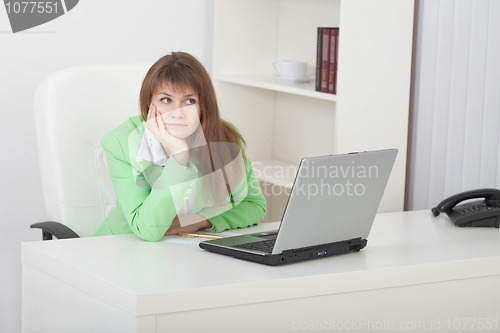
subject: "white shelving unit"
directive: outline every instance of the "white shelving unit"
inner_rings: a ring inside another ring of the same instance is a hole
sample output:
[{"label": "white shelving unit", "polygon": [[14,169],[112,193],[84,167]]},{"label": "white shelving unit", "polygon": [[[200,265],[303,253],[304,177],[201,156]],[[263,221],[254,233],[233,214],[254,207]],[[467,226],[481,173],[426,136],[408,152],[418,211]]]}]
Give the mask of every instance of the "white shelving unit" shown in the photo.
[{"label": "white shelving unit", "polygon": [[[403,209],[404,197],[413,25],[414,0],[215,0],[213,76],[223,117],[236,124],[247,142],[247,154],[261,183],[289,189],[295,176],[290,170],[295,170],[303,157],[392,148],[400,150],[379,211],[399,211]],[[337,95],[315,92],[314,81],[307,83],[288,83],[273,79],[273,63],[284,59],[308,61],[308,75],[315,76],[317,29],[321,27],[340,27],[338,79]],[[280,220],[287,197],[270,193],[268,197],[268,220]]]}]

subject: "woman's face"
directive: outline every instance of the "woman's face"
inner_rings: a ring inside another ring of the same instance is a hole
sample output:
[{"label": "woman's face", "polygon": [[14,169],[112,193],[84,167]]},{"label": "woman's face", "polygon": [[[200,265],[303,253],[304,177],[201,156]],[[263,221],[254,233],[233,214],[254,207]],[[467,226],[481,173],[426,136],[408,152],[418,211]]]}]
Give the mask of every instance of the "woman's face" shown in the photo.
[{"label": "woman's face", "polygon": [[180,139],[184,139],[194,133],[198,127],[200,122],[199,97],[191,88],[183,89],[174,89],[166,84],[165,86],[152,96],[151,103],[155,105],[157,109],[161,114],[166,127],[170,134]]}]

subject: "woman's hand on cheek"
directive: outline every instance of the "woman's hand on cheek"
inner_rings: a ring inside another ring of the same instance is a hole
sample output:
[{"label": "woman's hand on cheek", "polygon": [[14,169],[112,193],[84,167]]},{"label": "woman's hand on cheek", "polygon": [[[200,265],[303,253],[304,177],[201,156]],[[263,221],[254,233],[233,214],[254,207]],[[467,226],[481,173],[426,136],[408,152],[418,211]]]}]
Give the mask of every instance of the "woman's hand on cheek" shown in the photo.
[{"label": "woman's hand on cheek", "polygon": [[179,153],[188,152],[188,146],[185,140],[177,138],[169,133],[160,112],[157,109],[155,105],[151,103],[147,117],[146,126],[153,135],[155,139],[159,141],[163,148],[168,158],[170,154],[180,154],[179,156],[176,156],[176,160],[181,164],[185,165],[187,161],[188,157],[186,153],[182,154]]}]

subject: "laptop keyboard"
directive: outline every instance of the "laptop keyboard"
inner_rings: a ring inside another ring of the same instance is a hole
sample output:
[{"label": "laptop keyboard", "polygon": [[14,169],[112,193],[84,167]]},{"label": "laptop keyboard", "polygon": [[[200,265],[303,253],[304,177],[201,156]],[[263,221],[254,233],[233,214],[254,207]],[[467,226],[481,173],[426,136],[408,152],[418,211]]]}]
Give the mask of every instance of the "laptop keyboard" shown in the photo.
[{"label": "laptop keyboard", "polygon": [[246,249],[257,250],[263,252],[271,253],[275,243],[276,239],[272,239],[270,240],[259,242],[255,242],[243,244],[238,245],[237,247],[245,248]]}]

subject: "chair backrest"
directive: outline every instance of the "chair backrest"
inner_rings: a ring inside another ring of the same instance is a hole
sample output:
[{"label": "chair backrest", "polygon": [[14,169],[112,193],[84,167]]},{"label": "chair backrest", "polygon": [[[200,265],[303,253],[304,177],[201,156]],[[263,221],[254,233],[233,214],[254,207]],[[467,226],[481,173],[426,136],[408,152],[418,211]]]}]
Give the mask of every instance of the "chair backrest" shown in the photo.
[{"label": "chair backrest", "polygon": [[57,72],[45,79],[37,88],[35,99],[35,117],[37,138],[41,175],[48,220],[60,222],[68,226],[82,237],[91,236],[116,205],[116,197],[109,177],[106,159],[100,143],[103,136],[131,116],[139,114],[139,94],[142,81],[150,65],[141,64],[131,65],[111,65],[76,67]]}]

